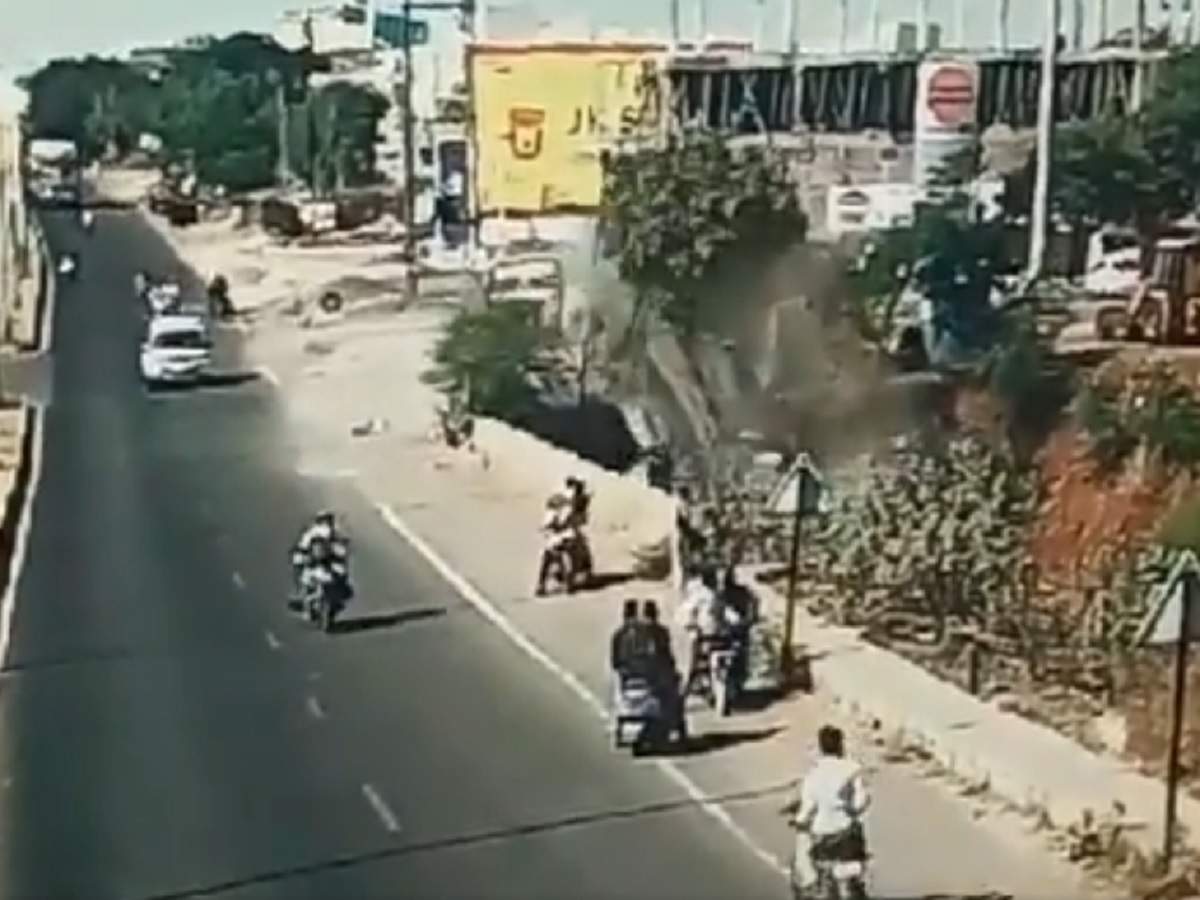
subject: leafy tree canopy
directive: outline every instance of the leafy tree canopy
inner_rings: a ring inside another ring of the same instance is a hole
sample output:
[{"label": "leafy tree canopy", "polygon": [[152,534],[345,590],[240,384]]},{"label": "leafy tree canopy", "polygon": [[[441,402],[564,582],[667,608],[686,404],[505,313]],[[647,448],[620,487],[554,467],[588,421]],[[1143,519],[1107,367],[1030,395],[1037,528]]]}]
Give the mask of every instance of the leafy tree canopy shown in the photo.
[{"label": "leafy tree canopy", "polygon": [[[278,90],[282,86],[295,119],[311,124],[319,139],[309,142],[306,128],[291,154],[310,183],[322,176],[348,184],[367,182],[373,173],[376,127],[387,107],[387,100],[367,88],[346,84],[328,85],[309,99],[306,87],[308,73],[328,67],[309,52],[289,52],[268,36],[242,32],[204,46],[170,51],[168,72],[157,82],[135,67],[113,60],[56,61],[38,71],[25,82],[31,94],[31,130],[35,136],[73,139],[90,158],[113,146],[120,154],[131,150],[141,132],[153,132],[162,139],[167,161],[187,161],[202,182],[242,191],[267,186],[274,181],[278,150]],[[319,143],[326,151],[315,160],[297,151]]]},{"label": "leafy tree canopy", "polygon": [[[1200,52],[1193,50],[1172,57],[1143,109],[1135,115],[1111,115],[1085,124],[1065,124],[1056,130],[1053,153],[1051,199],[1052,209],[1067,221],[1079,225],[1111,224],[1133,226],[1148,237],[1171,220],[1194,209],[1200,177]],[[1010,179],[1007,199],[1010,213],[1028,213],[1036,159],[1031,158],[1027,166]]]},{"label": "leafy tree canopy", "polygon": [[721,135],[689,133],[664,147],[614,155],[606,160],[602,208],[605,227],[615,242],[615,253],[621,275],[636,287],[642,302],[656,305],[669,323],[688,335],[695,331],[699,288],[726,254],[750,252],[761,253],[804,238],[807,224],[783,157],[758,147],[734,151]]}]

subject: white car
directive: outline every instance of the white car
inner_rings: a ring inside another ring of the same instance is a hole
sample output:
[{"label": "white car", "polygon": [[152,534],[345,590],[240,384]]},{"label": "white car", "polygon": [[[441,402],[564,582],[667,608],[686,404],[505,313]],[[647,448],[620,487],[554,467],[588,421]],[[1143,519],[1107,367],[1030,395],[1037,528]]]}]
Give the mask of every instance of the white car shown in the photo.
[{"label": "white car", "polygon": [[147,384],[196,382],[205,374],[210,365],[212,344],[204,317],[193,315],[163,315],[153,318],[149,323],[146,338],[141,348],[140,365],[142,378]]}]

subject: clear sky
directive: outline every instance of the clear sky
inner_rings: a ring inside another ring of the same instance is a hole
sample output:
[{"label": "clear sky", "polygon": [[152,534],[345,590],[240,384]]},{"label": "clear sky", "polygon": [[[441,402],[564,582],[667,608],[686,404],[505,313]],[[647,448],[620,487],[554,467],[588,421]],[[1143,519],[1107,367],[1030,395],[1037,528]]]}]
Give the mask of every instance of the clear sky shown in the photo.
[{"label": "clear sky", "polygon": [[[245,28],[269,31],[281,9],[303,5],[295,0],[0,0],[0,66],[7,70],[29,70],[50,56],[119,51],[129,47],[201,33],[222,33]],[[553,23],[577,35],[592,29],[620,29],[636,34],[660,36],[666,32],[669,0],[492,0],[497,3],[523,6],[525,14],[495,14],[496,27],[519,28],[539,21]],[[782,34],[782,0],[707,0],[710,32],[752,39],[760,9],[767,45],[778,43]],[[840,30],[839,0],[799,0],[802,44],[813,49],[834,49]],[[980,46],[994,42],[997,0],[964,0],[966,44]],[[1011,39],[1020,45],[1037,42],[1046,0],[1010,0]],[[850,45],[861,45],[868,41],[870,0],[850,0]],[[956,29],[953,0],[926,0],[931,20],[943,22],[949,44]],[[884,20],[915,19],[920,0],[879,0]],[[1113,28],[1130,23],[1134,0],[1109,0]],[[693,31],[698,0],[680,0],[685,36]],[[1067,28],[1076,0],[1062,0]],[[1096,10],[1101,0],[1083,0],[1082,4]],[[1146,5],[1154,15],[1161,4],[1156,0]]]}]

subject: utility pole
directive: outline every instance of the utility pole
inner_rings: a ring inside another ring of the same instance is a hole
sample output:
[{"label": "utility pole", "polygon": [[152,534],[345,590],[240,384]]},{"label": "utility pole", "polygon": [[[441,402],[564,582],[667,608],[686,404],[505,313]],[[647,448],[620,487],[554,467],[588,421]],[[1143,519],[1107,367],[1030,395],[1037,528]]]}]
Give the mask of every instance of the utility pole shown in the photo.
[{"label": "utility pole", "polygon": [[1046,0],[1040,82],[1036,153],[1036,170],[1033,197],[1028,265],[1025,279],[1032,284],[1043,272],[1049,223],[1049,197],[1056,87],[1056,62],[1060,0]]},{"label": "utility pole", "polygon": [[275,95],[277,111],[277,178],[279,189],[285,190],[289,181],[290,169],[289,151],[288,146],[289,129],[288,107],[283,76],[272,69],[272,79],[275,83]]},{"label": "utility pole", "polygon": [[796,25],[797,21],[797,5],[800,0],[783,0],[785,49],[793,64],[798,48]]},{"label": "utility pole", "polygon": [[872,39],[872,52],[880,52],[882,49],[882,21],[880,0],[872,0],[872,4],[870,10],[870,19]]},{"label": "utility pole", "polygon": [[1097,41],[1098,45],[1102,45],[1108,40],[1109,34],[1109,0],[1098,0],[1099,5],[1098,14],[1098,36]]},{"label": "utility pole", "polygon": [[413,7],[411,0],[404,0],[403,11],[404,26],[403,43],[404,75],[403,132],[403,143],[405,184],[404,193],[406,280],[406,299],[411,302],[416,300],[418,291],[417,252],[415,229],[415,196],[416,190],[413,101],[412,11]]},{"label": "utility pole", "polygon": [[849,5],[848,0],[839,0],[840,6],[840,18],[839,49],[842,54],[847,53],[849,22]]},{"label": "utility pole", "polygon": [[998,0],[997,13],[998,17],[997,22],[997,37],[999,49],[1003,52],[1007,52],[1009,48],[1009,12],[1010,4],[1009,0]]},{"label": "utility pole", "polygon": [[[474,0],[459,0],[455,2],[425,2],[421,0],[404,0],[402,8],[403,26],[403,38],[402,42],[404,75],[402,111],[403,121],[405,257],[407,261],[406,276],[406,297],[411,300],[416,298],[418,286],[418,267],[415,217],[416,213],[416,169],[415,130],[416,120],[413,107],[413,27],[412,15],[414,11],[457,11],[469,20],[475,13]],[[473,117],[473,112],[468,112],[469,117]]]},{"label": "utility pole", "polygon": [[[804,518],[819,512],[821,485],[820,477],[807,454],[801,452],[792,467],[790,474],[795,480],[792,538],[790,557],[787,599],[779,664],[781,688],[787,690],[794,667],[794,636],[801,541]],[[773,506],[781,511],[785,510],[786,499],[782,495],[774,499]],[[786,478],[782,486],[785,490],[788,486]]]},{"label": "utility pole", "polygon": [[708,15],[707,0],[697,0],[697,17],[698,35],[697,39],[700,44],[706,43],[708,36]]},{"label": "utility pole", "polygon": [[1132,90],[1132,100],[1133,110],[1138,110],[1141,106],[1143,87],[1143,68],[1142,51],[1146,17],[1145,0],[1134,0],[1135,8],[1135,18],[1132,43],[1134,54],[1134,62],[1135,66]]},{"label": "utility pole", "polygon": [[669,24],[672,44],[676,48],[680,42],[681,33],[680,12],[680,0],[669,0]]},{"label": "utility pole", "polygon": [[1084,0],[1074,0],[1072,11],[1072,49],[1076,51],[1081,51],[1084,47],[1084,39],[1085,19]]},{"label": "utility pole", "polygon": [[[918,31],[917,42],[917,47],[919,52],[923,53],[929,49],[928,43],[929,11],[927,0],[917,0],[917,27]],[[843,21],[845,20],[846,10],[846,0],[843,0]]]}]

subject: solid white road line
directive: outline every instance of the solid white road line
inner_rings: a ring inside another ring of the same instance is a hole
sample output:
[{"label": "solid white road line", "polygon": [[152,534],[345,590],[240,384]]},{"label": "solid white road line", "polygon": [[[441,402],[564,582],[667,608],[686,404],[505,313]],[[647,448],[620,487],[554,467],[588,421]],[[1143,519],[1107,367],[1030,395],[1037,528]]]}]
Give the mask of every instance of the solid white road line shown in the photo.
[{"label": "solid white road line", "polygon": [[[591,692],[576,676],[552,658],[525,635],[476,588],[447,562],[386,504],[375,504],[385,522],[405,540],[481,615],[498,629],[529,657],[543,666],[575,694],[586,706],[607,723],[610,717],[605,703]],[[679,766],[668,760],[655,760],[657,767],[682,789],[697,806],[734,836],[758,859],[779,875],[787,877],[789,871],[773,855],[758,845],[750,835],[718,804],[710,800],[701,788],[685,774]]]},{"label": "solid white road line", "polygon": [[245,590],[246,586],[245,582],[239,572],[235,571],[232,574],[232,581],[236,588],[240,590]]},{"label": "solid white road line", "polygon": [[254,371],[262,378],[278,389],[280,385],[280,379],[272,369],[264,365],[265,366],[258,366]]},{"label": "solid white road line", "polygon": [[265,630],[265,638],[268,645],[272,650],[278,650],[282,646],[280,641],[278,639],[270,630]]},{"label": "solid white road line", "polygon": [[310,713],[314,718],[320,720],[326,717],[325,711],[316,697],[311,695],[307,697],[307,706]]},{"label": "solid white road line", "polygon": [[373,786],[366,782],[362,787],[362,793],[388,832],[395,833],[400,831],[400,826],[394,814]]},{"label": "solid white road line", "polygon": [[36,414],[37,425],[31,448],[30,474],[23,506],[18,521],[13,551],[9,564],[9,580],[0,603],[0,666],[6,660],[17,596],[17,588],[23,568],[32,522],[32,508],[38,492],[41,478],[44,440],[44,410]]}]

